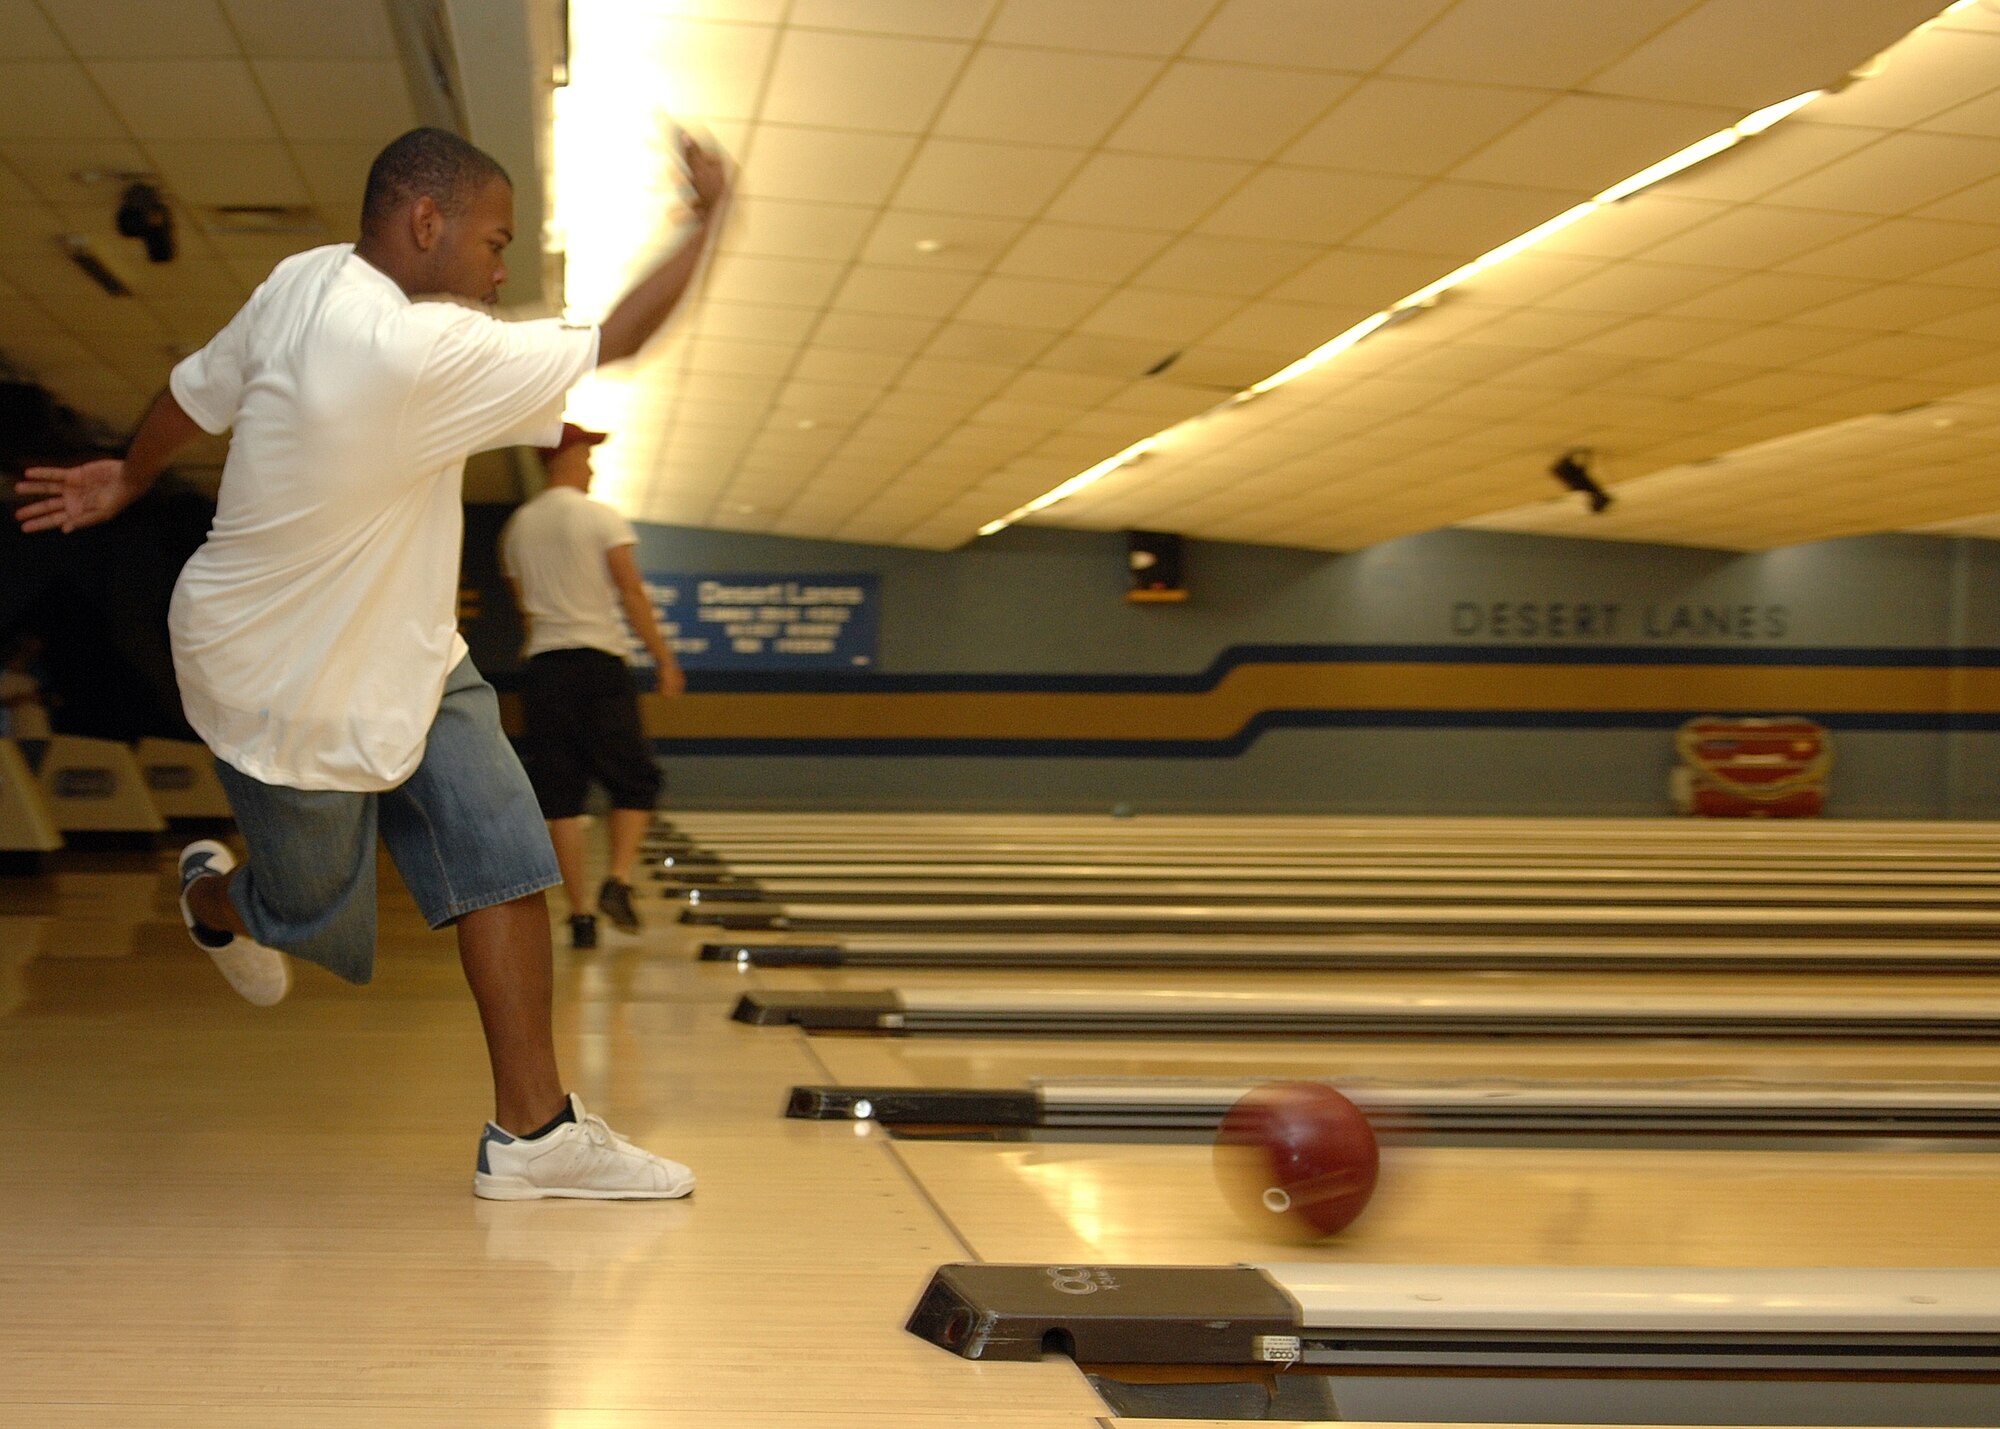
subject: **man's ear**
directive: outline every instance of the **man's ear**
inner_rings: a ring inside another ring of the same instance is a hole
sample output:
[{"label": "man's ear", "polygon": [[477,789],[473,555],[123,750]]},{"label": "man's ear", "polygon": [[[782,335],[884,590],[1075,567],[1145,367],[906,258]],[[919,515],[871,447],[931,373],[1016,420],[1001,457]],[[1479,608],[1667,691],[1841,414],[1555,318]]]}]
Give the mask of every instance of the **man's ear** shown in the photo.
[{"label": "man's ear", "polygon": [[409,212],[409,220],[411,236],[418,250],[427,252],[436,244],[440,237],[445,224],[444,216],[433,198],[428,195],[421,195],[414,202]]}]

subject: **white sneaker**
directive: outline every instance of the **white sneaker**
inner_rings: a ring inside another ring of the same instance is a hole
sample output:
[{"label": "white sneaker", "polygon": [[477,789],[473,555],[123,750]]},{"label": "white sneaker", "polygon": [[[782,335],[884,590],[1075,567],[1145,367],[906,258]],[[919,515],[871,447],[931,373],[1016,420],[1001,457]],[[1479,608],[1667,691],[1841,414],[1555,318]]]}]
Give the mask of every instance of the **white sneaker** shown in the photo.
[{"label": "white sneaker", "polygon": [[548,1198],[613,1199],[672,1199],[686,1196],[694,1189],[695,1179],[688,1167],[645,1151],[611,1130],[601,1118],[589,1113],[573,1093],[568,1099],[575,1120],[533,1140],[515,1137],[489,1122],[481,1137],[474,1190],[477,1197],[495,1200],[524,1200]]},{"label": "white sneaker", "polygon": [[209,954],[231,987],[256,1006],[270,1006],[284,999],[291,986],[290,967],[283,954],[242,936],[200,924],[190,909],[186,892],[199,878],[224,875],[235,867],[235,860],[227,848],[218,841],[205,839],[187,845],[179,855],[180,911],[192,939]]}]

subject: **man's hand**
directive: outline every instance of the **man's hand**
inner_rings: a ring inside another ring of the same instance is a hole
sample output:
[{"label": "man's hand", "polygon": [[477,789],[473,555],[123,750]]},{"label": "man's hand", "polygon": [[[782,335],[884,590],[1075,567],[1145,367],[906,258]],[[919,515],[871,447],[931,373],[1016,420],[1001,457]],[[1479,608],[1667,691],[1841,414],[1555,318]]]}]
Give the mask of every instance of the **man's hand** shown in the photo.
[{"label": "man's hand", "polygon": [[21,505],[15,514],[26,532],[56,529],[66,533],[101,523],[113,517],[141,495],[146,486],[128,481],[126,463],[118,459],[104,459],[69,468],[39,467],[28,469],[16,484],[17,495],[44,498]]},{"label": "man's hand", "polygon": [[731,178],[727,161],[719,150],[706,147],[683,130],[680,135],[680,156],[693,197],[691,206],[697,217],[706,220],[726,198],[731,188]]},{"label": "man's hand", "polygon": [[656,672],[657,691],[662,696],[670,698],[678,697],[684,694],[686,686],[685,675],[677,663],[670,661],[656,664]]}]

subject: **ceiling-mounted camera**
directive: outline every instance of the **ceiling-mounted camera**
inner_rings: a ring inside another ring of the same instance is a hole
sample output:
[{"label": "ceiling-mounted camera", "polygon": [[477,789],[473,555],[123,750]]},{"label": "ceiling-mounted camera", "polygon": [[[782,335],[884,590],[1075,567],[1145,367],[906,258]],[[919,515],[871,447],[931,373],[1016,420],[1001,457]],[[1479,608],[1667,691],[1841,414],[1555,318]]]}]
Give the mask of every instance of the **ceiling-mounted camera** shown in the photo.
[{"label": "ceiling-mounted camera", "polygon": [[134,182],[124,190],[116,216],[116,227],[119,235],[143,241],[149,261],[158,264],[169,262],[177,255],[173,216],[158,189],[146,182]]}]

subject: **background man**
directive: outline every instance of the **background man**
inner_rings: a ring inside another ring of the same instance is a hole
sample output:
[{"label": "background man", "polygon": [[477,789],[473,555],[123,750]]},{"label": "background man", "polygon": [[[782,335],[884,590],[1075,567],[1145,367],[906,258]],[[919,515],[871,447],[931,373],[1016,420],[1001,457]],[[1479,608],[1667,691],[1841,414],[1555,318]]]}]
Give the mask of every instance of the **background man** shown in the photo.
[{"label": "background man", "polygon": [[[626,662],[627,624],[652,655],[662,695],[679,695],[685,682],[672,651],[662,637],[633,555],[637,536],[621,513],[589,497],[593,449],[607,436],[566,423],[557,444],[541,451],[549,486],[510,517],[500,539],[500,561],[526,622],[523,757],[550,833],[568,897],[572,946],[585,950],[597,944],[597,911],[627,934],[641,927],[632,903],[631,874],[660,789],[660,776],[643,733],[635,687]],[[611,800],[608,874],[593,899],[585,868],[585,798],[592,778],[604,786]]]}]

